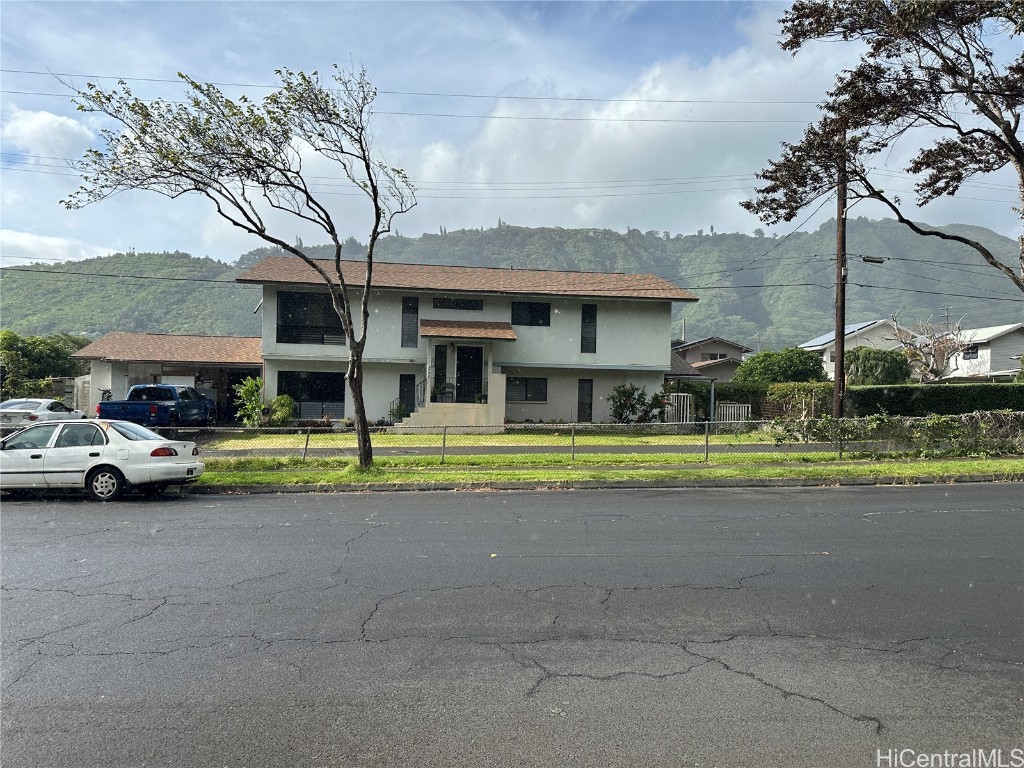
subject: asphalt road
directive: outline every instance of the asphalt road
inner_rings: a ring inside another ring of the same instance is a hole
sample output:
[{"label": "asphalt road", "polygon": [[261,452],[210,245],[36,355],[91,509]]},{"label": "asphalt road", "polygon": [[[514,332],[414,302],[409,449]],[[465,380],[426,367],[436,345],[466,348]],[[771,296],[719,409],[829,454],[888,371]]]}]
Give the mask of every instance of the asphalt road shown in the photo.
[{"label": "asphalt road", "polygon": [[1024,490],[1019,483],[927,487],[211,496],[100,504],[74,499],[4,500],[1,516],[2,762],[7,768],[442,766],[894,766],[921,753],[997,750],[1007,766],[1024,746]]}]

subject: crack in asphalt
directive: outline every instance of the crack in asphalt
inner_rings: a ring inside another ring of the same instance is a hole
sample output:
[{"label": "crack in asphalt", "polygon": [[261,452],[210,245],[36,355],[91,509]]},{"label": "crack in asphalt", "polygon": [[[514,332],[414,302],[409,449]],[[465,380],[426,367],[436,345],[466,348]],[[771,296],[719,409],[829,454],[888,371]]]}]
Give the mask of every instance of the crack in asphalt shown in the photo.
[{"label": "crack in asphalt", "polygon": [[728,672],[751,679],[769,688],[782,694],[784,699],[790,697],[817,703],[829,710],[841,716],[858,722],[874,724],[875,735],[881,735],[885,725],[879,718],[861,713],[853,714],[844,711],[822,698],[790,690],[759,676],[753,672],[733,667],[719,658],[698,653],[683,645],[686,652],[698,658],[704,659],[709,663],[715,663]]},{"label": "crack in asphalt", "polygon": [[360,534],[344,542],[342,546],[343,551],[341,557],[338,567],[330,574],[330,578],[335,582],[335,586],[345,586],[348,582],[347,577],[339,583],[346,562],[350,556],[352,544],[368,535],[374,531],[388,524],[384,522],[373,524]]}]

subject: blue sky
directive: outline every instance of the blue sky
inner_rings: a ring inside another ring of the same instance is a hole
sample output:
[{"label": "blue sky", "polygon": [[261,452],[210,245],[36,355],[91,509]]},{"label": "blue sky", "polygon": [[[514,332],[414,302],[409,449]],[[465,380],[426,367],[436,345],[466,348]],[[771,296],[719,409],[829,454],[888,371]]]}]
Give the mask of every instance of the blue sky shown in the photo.
[{"label": "blue sky", "polygon": [[[60,73],[80,87],[92,76],[124,77],[138,96],[174,98],[183,91],[173,80],[180,70],[199,80],[220,83],[231,95],[263,96],[278,67],[327,71],[332,64],[364,66],[380,92],[374,126],[379,148],[389,162],[407,169],[419,190],[419,205],[396,223],[404,235],[506,223],[527,226],[634,228],[687,234],[702,230],[751,232],[761,224],[738,206],[756,185],[752,175],[778,154],[780,142],[797,140],[838,70],[856,60],[856,44],[810,46],[795,58],[777,49],[778,19],[788,5],[768,2],[460,2],[33,2],[6,0],[0,7],[0,134],[2,138],[0,266],[31,260],[77,259],[133,248],[138,251],[178,250],[228,261],[261,244],[220,221],[203,199],[167,200],[153,193],[128,193],[78,211],[65,211],[58,203],[78,185],[66,162],[96,143],[102,121],[75,112],[67,89],[47,72]],[[1014,237],[1021,225],[1010,210],[1014,194],[965,188],[963,200],[932,204],[918,217],[936,223],[978,223]],[[365,212],[339,197],[347,234],[365,240]],[[283,234],[321,243],[323,238],[282,219]],[[912,147],[899,147],[884,160],[896,172]],[[834,207],[827,205],[803,229],[830,217]],[[912,179],[896,177],[893,188],[912,189]],[[864,205],[856,215],[883,216]]]}]

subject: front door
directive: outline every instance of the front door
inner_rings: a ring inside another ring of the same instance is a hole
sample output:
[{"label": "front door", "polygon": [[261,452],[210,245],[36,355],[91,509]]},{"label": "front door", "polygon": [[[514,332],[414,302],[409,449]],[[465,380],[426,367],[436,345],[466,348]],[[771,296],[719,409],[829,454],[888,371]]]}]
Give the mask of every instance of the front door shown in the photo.
[{"label": "front door", "polygon": [[400,374],[399,389],[399,406],[404,412],[403,418],[413,413],[416,409],[416,378],[415,374]]},{"label": "front door", "polygon": [[577,421],[582,423],[587,422],[591,422],[593,418],[593,379],[578,379],[578,392]]},{"label": "front door", "polygon": [[456,352],[456,402],[463,403],[475,403],[483,392],[483,347],[469,346],[458,346]]}]

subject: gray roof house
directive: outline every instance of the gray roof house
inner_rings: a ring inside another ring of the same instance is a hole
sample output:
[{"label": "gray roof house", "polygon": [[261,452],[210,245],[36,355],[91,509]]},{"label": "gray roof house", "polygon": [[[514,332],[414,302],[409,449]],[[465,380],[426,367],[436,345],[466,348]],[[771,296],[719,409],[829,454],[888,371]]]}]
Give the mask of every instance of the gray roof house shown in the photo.
[{"label": "gray roof house", "polygon": [[1024,323],[961,330],[960,337],[967,347],[950,359],[942,380],[973,379],[983,381],[1008,381],[1014,379],[1022,367],[1021,359],[1024,352]]}]

